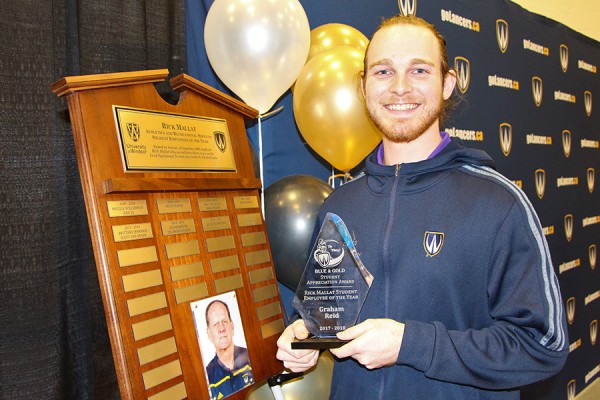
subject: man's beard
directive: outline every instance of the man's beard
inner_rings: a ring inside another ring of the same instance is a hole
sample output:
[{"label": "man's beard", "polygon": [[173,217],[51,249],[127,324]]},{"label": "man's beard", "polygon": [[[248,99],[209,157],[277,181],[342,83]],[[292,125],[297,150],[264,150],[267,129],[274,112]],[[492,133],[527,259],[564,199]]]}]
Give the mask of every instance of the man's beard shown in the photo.
[{"label": "man's beard", "polygon": [[415,120],[411,118],[407,120],[402,119],[392,122],[388,119],[384,118],[380,118],[377,114],[376,110],[368,106],[368,112],[372,121],[382,133],[384,137],[393,142],[398,143],[408,143],[414,141],[424,133],[439,119],[442,114],[444,100],[440,97],[439,101],[429,109],[425,110],[423,115],[420,116]]}]

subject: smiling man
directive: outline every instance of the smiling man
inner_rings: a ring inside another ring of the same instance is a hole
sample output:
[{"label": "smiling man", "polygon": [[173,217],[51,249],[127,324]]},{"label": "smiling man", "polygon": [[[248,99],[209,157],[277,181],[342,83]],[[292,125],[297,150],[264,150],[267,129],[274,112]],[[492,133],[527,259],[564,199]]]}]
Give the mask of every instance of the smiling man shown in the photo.
[{"label": "smiling man", "polygon": [[230,313],[228,305],[220,300],[214,300],[207,306],[205,314],[207,326],[207,335],[214,346],[216,354],[206,368],[209,385],[211,400],[224,398],[253,383],[254,379],[247,349],[235,345],[233,341],[234,333],[234,325]]},{"label": "smiling man", "polygon": [[[548,248],[537,215],[523,192],[508,179],[495,171],[493,160],[482,151],[465,147],[462,142],[440,131],[440,121],[452,96],[457,76],[448,66],[444,37],[431,25],[418,17],[395,16],[384,21],[375,33],[366,51],[362,87],[369,114],[383,134],[382,145],[367,158],[364,172],[350,182],[336,189],[322,205],[316,225],[320,227],[328,211],[339,215],[351,231],[362,260],[375,278],[359,316],[359,324],[337,334],[348,344],[330,351],[336,356],[330,399],[366,398],[373,399],[519,399],[519,387],[551,376],[562,368],[569,351],[563,303]],[[291,350],[290,341],[308,336],[303,320],[298,319],[285,329],[278,341],[278,357],[291,371],[304,371],[317,363],[317,350]]]}]

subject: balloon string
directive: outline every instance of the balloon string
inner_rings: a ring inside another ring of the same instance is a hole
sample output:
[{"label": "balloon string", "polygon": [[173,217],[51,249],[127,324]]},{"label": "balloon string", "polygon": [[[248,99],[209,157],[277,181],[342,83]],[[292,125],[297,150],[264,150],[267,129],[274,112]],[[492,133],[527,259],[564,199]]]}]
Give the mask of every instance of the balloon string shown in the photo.
[{"label": "balloon string", "polygon": [[327,182],[331,185],[330,186],[335,189],[335,176],[334,167],[332,166],[331,170],[331,174],[332,174],[330,178],[330,182]]},{"label": "balloon string", "polygon": [[332,172],[332,177],[331,175],[328,179],[328,184],[334,188],[335,188],[335,178],[343,178],[343,184],[354,178],[348,173],[340,174],[333,174],[333,170]]},{"label": "balloon string", "polygon": [[263,152],[262,137],[262,133],[261,114],[258,117],[258,129],[259,151],[259,161],[260,179],[262,188],[261,189],[261,205],[263,220],[265,220],[265,204],[264,194],[265,190],[264,183],[264,175]]},{"label": "balloon string", "polygon": [[280,106],[279,108],[272,110],[264,114],[259,115],[259,118],[266,119],[272,116],[273,116],[283,110],[284,106]]}]

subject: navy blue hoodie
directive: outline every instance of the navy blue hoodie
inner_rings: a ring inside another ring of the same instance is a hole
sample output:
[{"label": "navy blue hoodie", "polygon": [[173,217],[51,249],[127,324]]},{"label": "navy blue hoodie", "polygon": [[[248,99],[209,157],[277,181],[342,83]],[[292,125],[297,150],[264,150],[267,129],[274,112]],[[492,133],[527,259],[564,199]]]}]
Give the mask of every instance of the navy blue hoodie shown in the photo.
[{"label": "navy blue hoodie", "polygon": [[392,166],[378,165],[375,151],[367,159],[364,174],[335,190],[322,205],[316,227],[320,227],[327,212],[336,213],[344,220],[355,241],[362,260],[375,278],[359,317],[359,322],[371,318],[389,318],[406,324],[403,341],[396,365],[369,371],[351,358],[335,361],[330,399],[461,399],[519,399],[519,387],[549,377],[561,369],[568,353],[568,342],[563,304],[546,241],[536,214],[525,195],[517,186],[494,170],[494,163],[485,152],[465,147],[454,138],[440,154],[429,160]]}]

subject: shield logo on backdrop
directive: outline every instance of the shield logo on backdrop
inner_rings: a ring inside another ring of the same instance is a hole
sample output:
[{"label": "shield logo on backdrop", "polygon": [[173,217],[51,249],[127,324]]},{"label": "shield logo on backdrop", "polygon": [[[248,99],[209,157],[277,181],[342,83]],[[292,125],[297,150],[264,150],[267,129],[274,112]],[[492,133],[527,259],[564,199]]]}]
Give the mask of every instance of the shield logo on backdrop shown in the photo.
[{"label": "shield logo on backdrop", "polygon": [[498,46],[502,53],[505,53],[507,50],[509,42],[508,37],[509,39],[509,28],[508,24],[505,20],[499,19],[496,22],[496,35]]},{"label": "shield logo on backdrop", "polygon": [[532,92],[535,104],[538,108],[540,106],[542,102],[543,90],[542,80],[540,77],[534,76],[532,79]]},{"label": "shield logo on backdrop", "polygon": [[565,308],[567,316],[567,320],[570,326],[571,325],[572,325],[574,321],[575,315],[575,306],[576,304],[575,297],[571,297],[567,300]]},{"label": "shield logo on backdrop", "polygon": [[227,142],[226,137],[224,133],[219,131],[214,131],[213,134],[216,146],[223,153],[224,153],[227,147]]},{"label": "shield logo on backdrop", "polygon": [[587,183],[588,191],[593,194],[595,183],[595,169],[593,168],[588,168],[586,172]]},{"label": "shield logo on backdrop", "polygon": [[567,400],[574,400],[576,395],[576,382],[573,378],[573,380],[569,381],[567,385]]},{"label": "shield logo on backdrop", "polygon": [[510,154],[512,147],[512,126],[507,123],[501,123],[499,127],[499,131],[500,145],[503,153],[506,157]]},{"label": "shield logo on backdrop", "polygon": [[564,227],[566,240],[569,242],[572,240],[573,236],[574,225],[573,216],[572,214],[566,214],[564,218]]},{"label": "shield logo on backdrop", "polygon": [[568,68],[568,48],[566,45],[562,44],[561,43],[559,51],[560,57],[560,62],[562,71],[566,73]]},{"label": "shield logo on backdrop", "polygon": [[593,347],[596,343],[598,330],[598,320],[593,320],[590,324],[590,341]]},{"label": "shield logo on backdrop", "polygon": [[460,56],[456,56],[454,62],[454,68],[457,74],[457,84],[458,88],[462,94],[465,94],[468,89],[470,82],[470,64],[469,60]]},{"label": "shield logo on backdrop", "polygon": [[592,93],[589,91],[585,91],[584,94],[584,100],[585,110],[588,117],[591,116],[592,110]]},{"label": "shield logo on backdrop", "polygon": [[539,198],[541,199],[543,198],[545,193],[546,179],[546,175],[545,170],[541,169],[537,169],[535,172],[535,182],[536,192]]},{"label": "shield logo on backdrop", "polygon": [[127,123],[126,126],[129,137],[135,142],[137,142],[140,138],[140,128],[138,124],[136,123]]},{"label": "shield logo on backdrop", "polygon": [[567,159],[570,156],[572,140],[571,137],[571,132],[568,130],[563,130],[562,135],[562,142],[564,154]]},{"label": "shield logo on backdrop", "polygon": [[595,270],[597,263],[597,248],[596,244],[593,244],[588,247],[588,254],[590,265],[591,270]]},{"label": "shield logo on backdrop", "polygon": [[411,15],[416,15],[417,1],[418,0],[398,0],[398,3],[399,9],[402,15],[406,16]]}]

